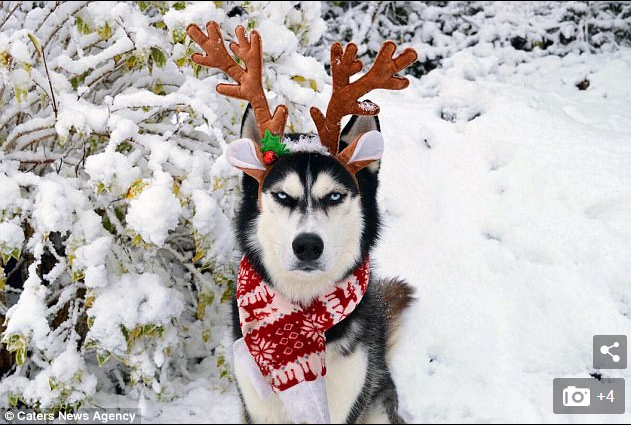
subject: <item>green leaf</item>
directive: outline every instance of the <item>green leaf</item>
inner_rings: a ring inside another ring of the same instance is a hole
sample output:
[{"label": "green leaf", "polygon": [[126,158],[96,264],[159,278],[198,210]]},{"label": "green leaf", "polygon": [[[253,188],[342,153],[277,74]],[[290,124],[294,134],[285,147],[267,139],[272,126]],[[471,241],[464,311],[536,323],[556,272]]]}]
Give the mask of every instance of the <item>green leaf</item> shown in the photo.
[{"label": "green leaf", "polygon": [[6,350],[12,352],[22,350],[26,351],[28,345],[28,341],[26,337],[22,335],[18,334],[12,334],[7,336],[5,335],[1,342],[7,345]]},{"label": "green leaf", "polygon": [[70,80],[72,86],[75,90],[82,84],[83,84],[87,75],[87,73],[82,73],[84,74],[73,76]]},{"label": "green leaf", "polygon": [[16,86],[15,91],[16,98],[20,104],[21,103],[27,98],[28,94],[28,90],[20,86],[21,87],[17,87]]},{"label": "green leaf", "polygon": [[116,149],[116,152],[121,153],[129,153],[133,148],[133,147],[129,142],[125,141],[124,141],[118,145]]},{"label": "green leaf", "polygon": [[105,230],[114,235],[116,234],[116,229],[107,215],[104,215],[102,218],[102,224]]},{"label": "green leaf", "polygon": [[97,29],[97,33],[101,39],[105,41],[106,40],[110,38],[112,34],[112,31],[110,26],[108,22],[106,21],[105,25]]},{"label": "green leaf", "polygon": [[166,57],[164,53],[161,49],[154,47],[153,46],[150,50],[150,55],[155,65],[156,65],[161,68],[166,64]]},{"label": "green leaf", "polygon": [[156,85],[152,87],[151,91],[156,94],[161,96],[165,96],[166,94],[163,84],[159,83],[156,83]]},{"label": "green leaf", "polygon": [[233,288],[227,288],[223,293],[221,297],[221,303],[226,303],[231,301],[233,297],[234,293],[232,289]]},{"label": "green leaf", "polygon": [[134,55],[130,55],[126,60],[126,64],[127,68],[129,71],[133,70],[136,66],[138,62],[138,60],[136,56]]},{"label": "green leaf", "polygon": [[285,144],[280,141],[280,135],[275,136],[268,130],[266,129],[264,137],[261,141],[261,152],[273,151],[275,153],[279,156],[284,156],[290,153]]},{"label": "green leaf", "polygon": [[78,270],[73,272],[71,278],[73,283],[74,282],[75,282],[83,280],[85,277],[85,271],[83,270]]},{"label": "green leaf", "polygon": [[125,197],[128,201],[134,199],[140,195],[141,193],[149,184],[141,179],[139,179],[134,182],[128,189]]},{"label": "green leaf", "polygon": [[193,263],[195,263],[203,258],[206,254],[204,249],[197,248],[194,256],[191,261]]},{"label": "green leaf", "polygon": [[107,188],[103,182],[99,182],[96,189],[96,193],[99,194],[103,193]]},{"label": "green leaf", "polygon": [[92,350],[97,348],[97,342],[91,339],[89,339],[85,341],[83,345],[83,350]]},{"label": "green leaf", "polygon": [[122,223],[124,223],[126,212],[122,207],[118,206],[114,208],[114,212],[117,219]]},{"label": "green leaf", "polygon": [[103,366],[111,357],[111,354],[108,352],[97,352],[96,356],[99,367]]},{"label": "green leaf", "polygon": [[30,40],[34,46],[40,58],[43,57],[43,52],[40,44],[37,38],[31,33],[29,33],[28,36]]},{"label": "green leaf", "polygon": [[27,357],[27,352],[26,347],[20,347],[16,352],[16,362],[18,366],[22,366],[26,363]]},{"label": "green leaf", "polygon": [[303,76],[299,75],[296,75],[291,77],[292,80],[295,81],[301,85],[310,87],[312,90],[317,91],[318,87],[316,81],[313,79],[308,79]]},{"label": "green leaf", "polygon": [[143,245],[144,244],[144,240],[143,240],[141,235],[137,234],[133,237],[133,238],[131,242],[133,247],[139,247]]},{"label": "green leaf", "polygon": [[121,325],[121,327],[120,325],[121,331],[124,337],[128,343],[129,345],[130,339],[130,335],[129,331],[125,326]]},{"label": "green leaf", "polygon": [[193,70],[193,73],[196,78],[198,78],[203,68],[202,66],[195,63],[191,61],[191,66]]},{"label": "green leaf", "polygon": [[18,404],[20,400],[20,398],[19,394],[10,392],[8,395],[8,400],[9,406],[13,408],[17,407]]},{"label": "green leaf", "polygon": [[205,291],[200,293],[198,300],[197,308],[196,312],[196,316],[198,320],[204,320],[205,316],[205,311],[207,306],[212,305],[215,297],[214,293],[210,291]]},{"label": "green leaf", "polygon": [[210,329],[204,329],[202,332],[202,339],[204,343],[206,343],[210,340],[211,334],[211,333]]},{"label": "green leaf", "polygon": [[79,17],[75,17],[75,27],[76,25],[78,31],[82,34],[90,34],[92,31],[88,24],[81,18]]},{"label": "green leaf", "polygon": [[184,43],[186,39],[187,36],[185,32],[180,30],[174,30],[172,33],[173,44],[177,44]]},{"label": "green leaf", "polygon": [[189,61],[188,57],[182,57],[180,58],[175,60],[176,65],[181,68],[182,67],[189,63]]}]

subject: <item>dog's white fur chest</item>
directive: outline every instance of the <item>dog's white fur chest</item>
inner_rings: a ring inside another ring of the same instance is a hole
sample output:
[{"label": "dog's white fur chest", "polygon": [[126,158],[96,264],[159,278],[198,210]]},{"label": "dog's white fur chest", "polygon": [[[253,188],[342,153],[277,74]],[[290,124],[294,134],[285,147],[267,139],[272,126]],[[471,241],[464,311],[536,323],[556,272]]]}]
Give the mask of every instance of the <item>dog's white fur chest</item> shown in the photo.
[{"label": "dog's white fur chest", "polygon": [[[326,345],[326,354],[327,372],[326,379],[327,395],[332,423],[344,423],[364,385],[367,372],[368,358],[368,352],[360,345],[351,355],[343,356],[337,343],[331,343]],[[278,396],[272,394],[266,401],[260,398],[250,381],[243,367],[235,361],[234,367],[235,375],[244,401],[253,423],[291,423]]]}]

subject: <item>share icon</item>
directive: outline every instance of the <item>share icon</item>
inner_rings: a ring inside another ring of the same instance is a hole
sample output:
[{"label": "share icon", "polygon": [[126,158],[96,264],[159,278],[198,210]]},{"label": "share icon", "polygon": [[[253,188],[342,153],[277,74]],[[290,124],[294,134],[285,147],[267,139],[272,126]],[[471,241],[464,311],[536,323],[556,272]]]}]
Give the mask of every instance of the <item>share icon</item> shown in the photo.
[{"label": "share icon", "polygon": [[618,348],[620,344],[618,343],[620,342],[615,342],[614,344],[610,346],[606,346],[606,345],[601,346],[600,351],[603,355],[610,355],[615,363],[617,363],[620,361],[620,357],[621,356],[612,354],[610,351],[611,348]]},{"label": "share icon", "polygon": [[626,369],[628,357],[627,352],[627,344],[628,338],[624,335],[595,335],[593,339],[593,365],[594,369]]}]

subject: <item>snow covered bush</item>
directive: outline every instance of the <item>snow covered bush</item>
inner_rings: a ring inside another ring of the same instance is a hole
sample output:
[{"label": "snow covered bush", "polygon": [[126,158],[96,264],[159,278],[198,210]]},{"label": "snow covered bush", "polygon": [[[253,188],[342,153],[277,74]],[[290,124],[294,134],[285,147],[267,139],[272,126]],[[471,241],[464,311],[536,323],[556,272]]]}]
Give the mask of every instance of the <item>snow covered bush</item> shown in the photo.
[{"label": "snow covered bush", "polygon": [[[422,2],[414,1],[344,2],[325,2],[323,14],[329,29],[324,37],[329,41],[343,40],[359,42],[359,56],[375,57],[382,41],[389,38],[418,49],[420,59],[411,72],[418,76],[440,65],[442,60],[466,48],[475,46],[477,56],[499,55],[499,61],[525,60],[528,56],[563,55],[571,52],[610,51],[620,45],[631,45],[631,2],[595,1],[552,2],[432,1]],[[323,60],[327,60],[326,42],[318,51]],[[523,53],[516,56],[515,50]]]},{"label": "snow covered bush", "polygon": [[176,394],[178,381],[199,374],[221,386],[228,374],[222,342],[226,327],[226,304],[231,298],[236,255],[231,226],[238,189],[237,175],[220,156],[227,142],[237,135],[244,104],[218,96],[213,88],[225,76],[199,67],[188,59],[196,49],[185,34],[185,25],[215,19],[229,32],[239,23],[258,28],[265,40],[266,84],[271,102],[291,105],[290,125],[295,131],[308,129],[306,108],[314,103],[327,78],[323,65],[301,53],[320,39],[325,29],[319,4],[234,2],[8,2],[0,5],[0,311],[2,342],[0,406],[23,405],[44,409],[76,409],[98,391],[168,399]]}]

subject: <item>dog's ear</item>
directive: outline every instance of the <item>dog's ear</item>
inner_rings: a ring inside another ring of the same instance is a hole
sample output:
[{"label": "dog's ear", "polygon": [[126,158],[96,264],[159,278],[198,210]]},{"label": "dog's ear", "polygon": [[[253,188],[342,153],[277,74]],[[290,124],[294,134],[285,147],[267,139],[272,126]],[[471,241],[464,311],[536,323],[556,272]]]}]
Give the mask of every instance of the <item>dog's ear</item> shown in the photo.
[{"label": "dog's ear", "polygon": [[248,104],[243,116],[241,126],[241,138],[246,138],[254,141],[258,141],[262,139],[262,135],[260,134],[253,109],[251,104]]},{"label": "dog's ear", "polygon": [[347,165],[347,166],[353,174],[381,159],[384,148],[384,142],[382,134],[378,131],[374,130],[365,133],[359,136],[347,147],[337,155],[338,159]]},{"label": "dog's ear", "polygon": [[[380,131],[380,124],[377,116],[363,116],[353,115],[342,131],[340,138],[340,152],[341,152],[360,136],[371,131]],[[374,161],[369,168],[372,172],[377,172],[379,169],[380,161]]]},{"label": "dog's ear", "polygon": [[243,138],[229,143],[225,153],[227,159],[230,164],[246,173],[260,182],[265,174],[267,170],[262,161],[260,154],[260,150],[257,144],[252,140],[248,138]]}]

